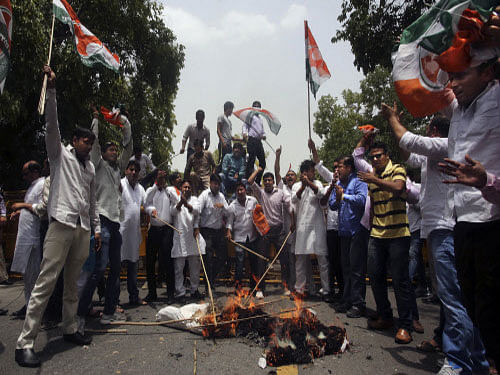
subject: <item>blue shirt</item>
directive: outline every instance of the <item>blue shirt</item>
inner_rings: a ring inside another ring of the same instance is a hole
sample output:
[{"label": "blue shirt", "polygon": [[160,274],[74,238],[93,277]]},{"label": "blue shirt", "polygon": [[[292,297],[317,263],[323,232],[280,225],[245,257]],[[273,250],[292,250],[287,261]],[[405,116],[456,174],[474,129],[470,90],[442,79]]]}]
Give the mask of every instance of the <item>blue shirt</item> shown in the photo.
[{"label": "blue shirt", "polygon": [[332,191],[329,201],[329,206],[331,210],[339,210],[339,236],[348,237],[354,236],[361,226],[361,219],[364,213],[366,200],[368,191],[368,185],[358,179],[354,173],[350,173],[347,184],[345,186],[340,180],[336,183],[343,188],[344,192],[342,200],[338,204],[336,200],[336,190]]},{"label": "blue shirt", "polygon": [[238,173],[238,178],[240,179],[244,178],[245,174],[245,159],[242,155],[240,158],[235,158],[232,153],[225,155],[222,164],[222,171],[225,176],[231,180],[235,180],[234,177],[235,174]]}]

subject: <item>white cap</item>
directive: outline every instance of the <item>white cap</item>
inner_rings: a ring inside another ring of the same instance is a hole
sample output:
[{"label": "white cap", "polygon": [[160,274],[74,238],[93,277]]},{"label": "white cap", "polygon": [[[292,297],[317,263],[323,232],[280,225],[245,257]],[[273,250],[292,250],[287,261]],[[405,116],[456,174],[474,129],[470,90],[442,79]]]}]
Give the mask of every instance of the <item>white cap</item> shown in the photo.
[{"label": "white cap", "polygon": [[500,56],[500,47],[487,47],[477,48],[471,47],[471,60],[470,67],[476,67],[484,63]]}]

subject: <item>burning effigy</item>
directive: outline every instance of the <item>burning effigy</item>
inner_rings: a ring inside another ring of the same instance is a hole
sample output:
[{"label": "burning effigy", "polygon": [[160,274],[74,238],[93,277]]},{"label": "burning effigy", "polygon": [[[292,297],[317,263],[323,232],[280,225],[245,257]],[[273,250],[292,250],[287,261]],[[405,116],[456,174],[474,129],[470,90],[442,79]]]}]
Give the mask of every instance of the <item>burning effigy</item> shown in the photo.
[{"label": "burning effigy", "polygon": [[[248,296],[248,292],[241,291],[235,296],[230,297],[222,310],[214,315],[208,310],[208,304],[196,305],[191,305],[177,309],[180,314],[184,308],[184,314],[175,316],[193,332],[202,334],[205,338],[227,338],[238,337],[247,339],[265,348],[265,354],[267,365],[276,367],[292,364],[302,364],[311,363],[314,359],[333,354],[343,353],[349,346],[345,329],[335,325],[328,326],[321,323],[311,306],[304,306],[302,300],[296,300],[294,308],[271,313],[264,311],[263,306],[271,302],[257,304]],[[169,314],[168,318],[173,318],[173,314]],[[187,316],[186,311],[191,315]]]}]

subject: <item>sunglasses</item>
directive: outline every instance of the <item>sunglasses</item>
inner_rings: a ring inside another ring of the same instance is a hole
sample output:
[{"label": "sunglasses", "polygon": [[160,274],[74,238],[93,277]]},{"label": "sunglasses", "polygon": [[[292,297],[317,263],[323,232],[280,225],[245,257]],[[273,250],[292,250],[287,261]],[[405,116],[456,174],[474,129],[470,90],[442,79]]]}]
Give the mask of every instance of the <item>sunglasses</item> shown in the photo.
[{"label": "sunglasses", "polygon": [[379,159],[385,154],[383,153],[379,153],[377,154],[369,155],[368,158],[370,160]]}]

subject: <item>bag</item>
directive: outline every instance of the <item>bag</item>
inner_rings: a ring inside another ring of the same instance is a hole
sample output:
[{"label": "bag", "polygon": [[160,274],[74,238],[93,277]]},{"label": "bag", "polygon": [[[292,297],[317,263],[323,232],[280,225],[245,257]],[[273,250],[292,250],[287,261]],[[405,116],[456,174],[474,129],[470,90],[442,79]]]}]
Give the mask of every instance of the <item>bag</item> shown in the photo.
[{"label": "bag", "polygon": [[265,216],[263,212],[262,206],[259,204],[257,204],[253,212],[253,221],[256,228],[260,235],[263,236],[269,232],[270,228],[270,227]]}]

